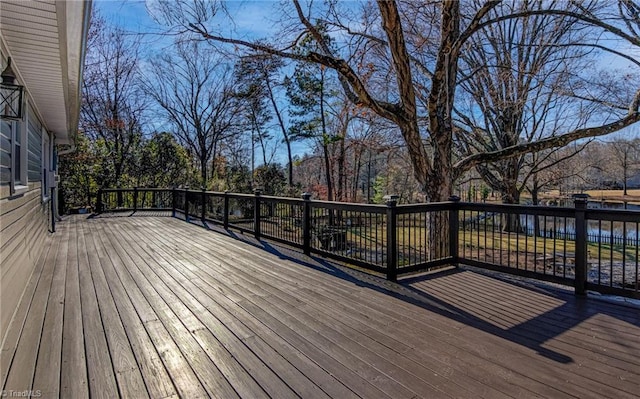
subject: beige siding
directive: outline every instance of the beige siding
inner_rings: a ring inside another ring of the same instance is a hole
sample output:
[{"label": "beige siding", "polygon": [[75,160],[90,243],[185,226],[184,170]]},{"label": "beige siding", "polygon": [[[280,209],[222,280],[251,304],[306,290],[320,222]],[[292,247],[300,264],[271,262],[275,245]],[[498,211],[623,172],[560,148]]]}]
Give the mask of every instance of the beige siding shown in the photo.
[{"label": "beige siding", "polygon": [[48,234],[50,215],[50,203],[42,204],[41,187],[40,183],[31,183],[28,191],[19,197],[12,199],[6,198],[0,199],[0,339],[4,338],[8,326],[13,316],[37,261],[45,245]]}]

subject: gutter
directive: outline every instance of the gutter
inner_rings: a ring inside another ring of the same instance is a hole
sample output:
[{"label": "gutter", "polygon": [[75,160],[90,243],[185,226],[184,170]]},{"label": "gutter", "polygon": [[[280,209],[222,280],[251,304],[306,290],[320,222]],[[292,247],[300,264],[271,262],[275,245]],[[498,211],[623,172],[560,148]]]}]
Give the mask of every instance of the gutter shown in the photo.
[{"label": "gutter", "polygon": [[75,139],[71,141],[71,143],[67,149],[60,151],[57,152],[57,155],[60,156],[66,155],[75,152],[76,148],[76,146]]}]

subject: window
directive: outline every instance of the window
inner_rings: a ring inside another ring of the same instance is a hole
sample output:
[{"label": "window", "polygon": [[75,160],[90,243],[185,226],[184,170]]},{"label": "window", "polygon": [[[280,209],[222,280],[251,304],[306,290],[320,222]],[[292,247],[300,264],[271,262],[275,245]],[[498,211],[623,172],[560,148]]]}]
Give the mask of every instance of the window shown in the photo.
[{"label": "window", "polygon": [[[27,190],[28,175],[27,154],[27,130],[23,121],[4,120],[0,120],[0,189],[2,196],[19,194]],[[5,191],[2,187],[8,187],[8,191]]]},{"label": "window", "polygon": [[12,179],[12,194],[19,194],[27,190],[28,186],[27,167],[27,130],[24,121],[13,121],[12,124],[13,136],[11,157],[13,162]]},{"label": "window", "polygon": [[0,120],[0,185],[4,187],[11,185],[12,177],[12,161],[11,157],[12,149],[13,127],[11,122],[7,120]]},{"label": "window", "polygon": [[28,108],[26,128],[27,126],[28,138],[27,143],[23,144],[26,148],[26,157],[27,165],[22,166],[28,170],[27,171],[28,181],[32,183],[37,182],[41,182],[42,178],[43,150],[42,125],[31,105]]},{"label": "window", "polygon": [[[29,133],[28,124],[28,117],[31,112],[25,112],[22,120],[10,120],[4,119],[0,120],[0,197],[6,197],[20,194],[27,190],[30,175],[30,170],[33,166],[30,163],[38,157],[37,169],[38,179],[40,176],[40,149],[41,143],[38,136],[34,136],[33,144],[28,137]],[[0,65],[5,65],[4,55],[0,49]],[[28,159],[30,151],[33,151],[32,159]],[[29,147],[37,145],[37,149]]]}]

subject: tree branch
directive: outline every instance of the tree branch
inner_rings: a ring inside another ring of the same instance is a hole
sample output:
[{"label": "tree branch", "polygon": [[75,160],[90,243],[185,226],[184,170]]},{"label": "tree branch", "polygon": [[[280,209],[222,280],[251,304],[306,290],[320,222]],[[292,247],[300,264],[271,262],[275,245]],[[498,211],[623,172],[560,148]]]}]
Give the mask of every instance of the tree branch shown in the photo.
[{"label": "tree branch", "polygon": [[578,129],[568,133],[558,136],[551,137],[534,142],[521,144],[509,147],[496,151],[485,153],[474,154],[458,161],[454,166],[454,169],[464,171],[483,163],[492,162],[517,156],[527,153],[536,152],[551,148],[564,146],[571,142],[579,139],[600,136],[615,132],[640,121],[640,112],[637,111],[615,122],[601,126],[592,128]]}]

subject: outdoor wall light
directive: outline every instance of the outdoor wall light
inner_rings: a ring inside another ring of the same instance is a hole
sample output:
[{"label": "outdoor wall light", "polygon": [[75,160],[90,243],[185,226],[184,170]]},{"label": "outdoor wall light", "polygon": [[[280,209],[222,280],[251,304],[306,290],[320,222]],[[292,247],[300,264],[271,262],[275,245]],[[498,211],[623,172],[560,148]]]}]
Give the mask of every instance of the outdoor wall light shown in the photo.
[{"label": "outdoor wall light", "polygon": [[11,57],[9,57],[7,66],[0,75],[2,81],[0,84],[0,118],[5,119],[22,119],[22,114],[23,92],[24,87],[15,83],[15,74],[11,67]]}]

